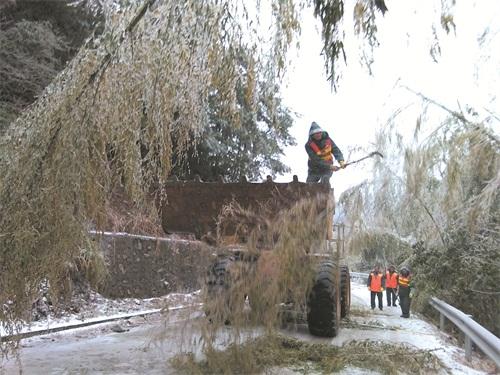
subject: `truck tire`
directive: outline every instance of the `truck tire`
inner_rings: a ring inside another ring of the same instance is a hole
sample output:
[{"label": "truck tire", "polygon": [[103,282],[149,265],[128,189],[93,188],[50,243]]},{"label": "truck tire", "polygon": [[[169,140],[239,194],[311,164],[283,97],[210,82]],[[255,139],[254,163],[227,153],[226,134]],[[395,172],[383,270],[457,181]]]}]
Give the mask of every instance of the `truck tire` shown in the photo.
[{"label": "truck tire", "polygon": [[227,311],[229,307],[229,297],[228,295],[231,282],[230,277],[230,268],[235,260],[232,256],[225,257],[218,257],[209,269],[208,272],[206,284],[206,300],[204,304],[205,313],[210,321],[223,321],[225,324],[229,324],[229,312]]},{"label": "truck tire", "polygon": [[309,331],[312,335],[324,337],[333,337],[337,334],[336,319],[336,300],[337,294],[335,288],[335,264],[331,261],[322,261],[319,265],[311,292],[308,299],[307,319]]},{"label": "truck tire", "polygon": [[341,315],[340,313],[341,318],[348,316],[350,310],[351,298],[350,291],[351,293],[350,282],[350,276],[349,269],[347,265],[342,265],[344,266],[340,266],[340,297]]}]

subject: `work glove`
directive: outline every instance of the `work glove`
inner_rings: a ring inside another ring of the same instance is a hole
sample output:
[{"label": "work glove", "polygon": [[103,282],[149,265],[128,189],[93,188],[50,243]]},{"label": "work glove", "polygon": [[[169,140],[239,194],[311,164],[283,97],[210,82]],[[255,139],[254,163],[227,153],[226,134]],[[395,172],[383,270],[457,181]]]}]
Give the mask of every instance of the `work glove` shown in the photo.
[{"label": "work glove", "polygon": [[346,164],[344,160],[341,160],[340,162],[339,160],[340,168],[344,169],[346,166]]}]

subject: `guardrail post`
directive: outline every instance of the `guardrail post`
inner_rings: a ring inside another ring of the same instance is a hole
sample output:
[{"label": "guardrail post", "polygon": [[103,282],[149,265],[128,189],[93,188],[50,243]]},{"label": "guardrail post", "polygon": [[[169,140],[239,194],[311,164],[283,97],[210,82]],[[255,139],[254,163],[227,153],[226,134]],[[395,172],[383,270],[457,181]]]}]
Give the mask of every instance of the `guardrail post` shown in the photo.
[{"label": "guardrail post", "polygon": [[[467,360],[469,361],[471,360],[472,352],[472,342],[471,337],[464,333],[465,339],[465,355]],[[470,318],[472,318],[472,315],[468,314],[465,314]]]},{"label": "guardrail post", "polygon": [[472,342],[470,337],[466,335],[465,336],[465,355],[467,360],[469,361],[471,360],[472,352]]},{"label": "guardrail post", "polygon": [[441,331],[444,331],[445,327],[445,316],[444,314],[440,312],[440,318],[439,327]]}]

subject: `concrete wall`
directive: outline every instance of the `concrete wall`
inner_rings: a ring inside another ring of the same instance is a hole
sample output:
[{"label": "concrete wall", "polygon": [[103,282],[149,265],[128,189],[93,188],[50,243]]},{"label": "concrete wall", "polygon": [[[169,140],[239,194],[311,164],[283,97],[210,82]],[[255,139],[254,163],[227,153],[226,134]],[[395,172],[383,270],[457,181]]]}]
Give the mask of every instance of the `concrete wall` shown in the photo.
[{"label": "concrete wall", "polygon": [[108,280],[99,292],[107,297],[116,298],[130,297],[137,298],[146,298],[159,296],[174,292],[194,291],[200,288],[209,266],[212,249],[202,242],[177,239],[159,238],[118,233],[95,233],[96,240],[100,242],[109,272]]}]

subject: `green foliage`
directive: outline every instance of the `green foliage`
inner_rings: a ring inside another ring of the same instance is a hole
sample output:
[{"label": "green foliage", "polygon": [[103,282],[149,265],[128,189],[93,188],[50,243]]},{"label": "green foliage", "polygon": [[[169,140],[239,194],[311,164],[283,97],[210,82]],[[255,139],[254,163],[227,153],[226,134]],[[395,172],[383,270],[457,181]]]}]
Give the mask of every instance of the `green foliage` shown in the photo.
[{"label": "green foliage", "polygon": [[411,254],[411,246],[406,242],[389,233],[379,232],[363,232],[356,233],[354,237],[349,240],[349,254],[358,254],[361,260],[357,267],[362,270],[371,271],[375,265],[379,265],[382,271],[392,265],[398,269]]},{"label": "green foliage", "polygon": [[204,126],[199,138],[199,142],[186,154],[186,160],[179,160],[173,171],[174,174],[185,179],[189,179],[198,174],[204,181],[214,181],[219,176],[224,176],[227,181],[239,181],[243,176],[253,180],[261,180],[263,173],[267,172],[273,176],[290,171],[288,167],[280,160],[286,146],[296,144],[289,132],[293,122],[292,116],[287,108],[282,105],[281,100],[278,96],[279,88],[269,85],[255,68],[252,58],[243,52],[240,61],[240,76],[236,84],[236,99],[238,111],[234,116],[228,118],[223,103],[222,95],[214,88],[209,96],[209,112],[208,123]]},{"label": "green foliage", "polygon": [[[322,25],[323,53],[325,61],[325,68],[327,76],[333,87],[336,87],[340,77],[340,63],[347,63],[345,37],[346,31],[344,25],[344,18],[346,11],[346,2],[342,0],[314,0],[314,15],[320,19]],[[374,47],[378,46],[377,33],[377,12],[384,14],[387,10],[384,0],[357,0],[354,4],[351,12],[347,12],[347,14],[352,14],[354,19],[354,33],[361,36],[363,40],[367,42],[367,48],[370,52],[370,57],[363,53],[361,59],[369,68],[373,61],[372,55]]]},{"label": "green foliage", "polygon": [[345,63],[346,58],[342,33],[341,32],[341,22],[344,16],[344,1],[340,0],[316,0],[314,3],[314,15],[320,18],[323,27],[322,30],[322,36],[324,44],[323,49],[325,57],[325,67],[328,78],[332,83],[333,86],[338,81],[338,75],[336,68],[341,57]]},{"label": "green foliage", "polygon": [[411,261],[415,285],[418,292],[416,302],[424,309],[428,296],[438,296],[455,307],[469,314],[496,335],[500,335],[500,324],[498,320],[498,314],[500,303],[498,286],[500,282],[500,254],[498,236],[494,239],[494,234],[485,232],[471,236],[465,231],[458,230],[451,234],[449,248],[426,248],[422,246],[416,246]]}]

